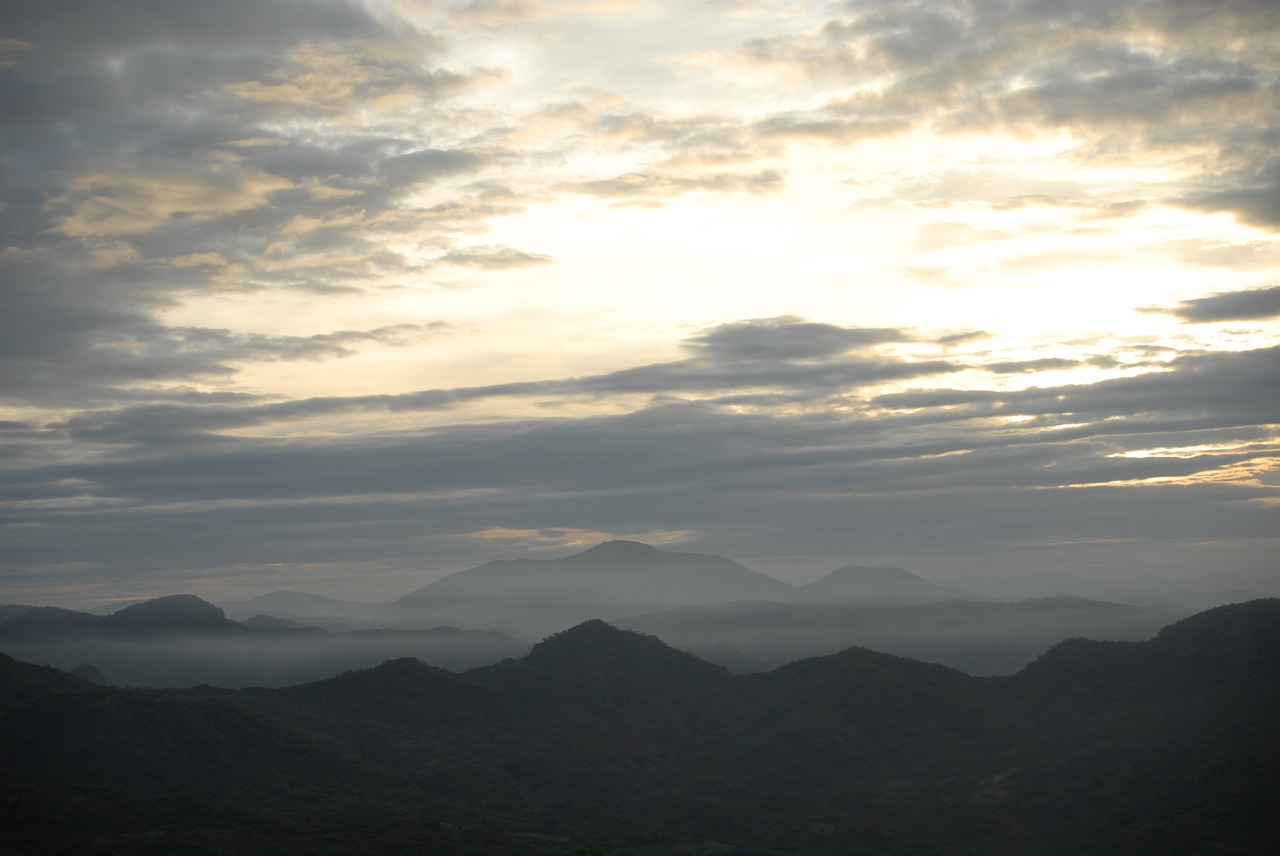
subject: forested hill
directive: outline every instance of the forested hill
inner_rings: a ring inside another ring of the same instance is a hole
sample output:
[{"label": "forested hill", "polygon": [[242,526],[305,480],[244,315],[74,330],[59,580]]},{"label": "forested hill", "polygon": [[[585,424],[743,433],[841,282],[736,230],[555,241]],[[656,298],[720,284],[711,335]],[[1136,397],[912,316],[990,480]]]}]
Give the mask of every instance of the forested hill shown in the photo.
[{"label": "forested hill", "polygon": [[579,844],[615,853],[1196,853],[1276,852],[1280,755],[1273,727],[1280,714],[1280,600],[1260,600],[1198,613],[1143,643],[1069,640],[1012,677],[974,678],[948,668],[858,649],[802,660],[763,674],[735,675],[650,638],[594,620],[553,635],[522,658],[455,674],[409,659],[281,690],[123,690],[96,687],[52,670],[0,657],[0,793],[10,853],[66,852],[569,853]]}]

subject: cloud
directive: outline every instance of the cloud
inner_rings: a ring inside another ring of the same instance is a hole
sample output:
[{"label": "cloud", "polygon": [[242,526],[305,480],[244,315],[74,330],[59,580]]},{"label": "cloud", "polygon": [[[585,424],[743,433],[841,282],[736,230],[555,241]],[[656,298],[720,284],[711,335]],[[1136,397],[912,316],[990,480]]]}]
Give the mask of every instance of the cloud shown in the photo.
[{"label": "cloud", "polygon": [[495,80],[492,69],[445,67],[443,41],[386,13],[371,14],[358,4],[305,0],[226,3],[175,14],[171,6],[138,0],[114,6],[55,0],[45,3],[20,2],[6,14],[5,55],[14,59],[0,70],[0,143],[7,180],[0,218],[6,245],[0,253],[0,297],[7,309],[1,353],[9,400],[118,401],[131,386],[235,376],[241,367],[260,361],[339,358],[378,339],[325,332],[291,337],[167,323],[163,314],[200,295],[302,292],[316,298],[363,293],[421,280],[432,260],[492,269],[537,263],[546,256],[498,248],[456,250],[461,236],[471,245],[490,218],[520,210],[519,194],[484,181],[415,197],[445,179],[478,177],[500,152],[493,146],[425,144],[419,132],[426,112],[439,110],[443,99]]},{"label": "cloud", "polygon": [[777,112],[757,120],[752,128],[761,139],[809,140],[842,145],[917,130],[949,135],[995,130],[1020,135],[1067,129],[1075,139],[1074,157],[1104,163],[1173,162],[1206,187],[1184,199],[1184,204],[1211,210],[1229,210],[1248,223],[1271,229],[1278,223],[1275,168],[1264,165],[1274,158],[1276,77],[1266,51],[1280,18],[1267,4],[1235,3],[1222,9],[1199,2],[1037,3],[988,0],[981,2],[904,3],[857,2],[837,5],[842,15],[813,30],[753,39],[725,59],[759,69],[783,69],[844,88],[821,105]]},{"label": "cloud", "polygon": [[1042,359],[1019,361],[1003,361],[984,364],[984,368],[991,372],[1003,374],[1036,373],[1046,371],[1078,367],[1081,363],[1076,360],[1061,358],[1042,358]]},{"label": "cloud", "polygon": [[213,218],[268,205],[273,194],[292,186],[288,181],[223,158],[213,158],[197,164],[186,162],[137,162],[124,166],[112,166],[78,175],[67,183],[68,194],[49,202],[54,209],[69,208],[71,212],[58,218],[57,231],[74,238],[100,238],[148,232],[175,217]]},{"label": "cloud", "polygon": [[326,332],[308,336],[287,336],[163,324],[152,317],[152,309],[164,306],[163,295],[185,276],[197,281],[202,275],[201,264],[176,269],[140,264],[120,265],[107,272],[55,266],[31,268],[0,265],[0,288],[9,311],[0,315],[0,369],[6,379],[4,397],[11,403],[22,401],[89,405],[96,401],[120,400],[130,385],[185,381],[233,374],[239,365],[262,360],[329,359],[346,356],[367,345],[403,345],[426,336],[432,327],[406,323],[359,331]]},{"label": "cloud", "polygon": [[455,19],[468,23],[493,24],[500,24],[523,20],[535,15],[539,11],[538,5],[528,0],[468,0],[449,7],[448,14]]},{"label": "cloud", "polygon": [[1280,158],[1267,163],[1260,168],[1239,170],[1223,179],[1218,179],[1215,183],[1229,185],[1225,188],[1205,193],[1193,193],[1180,200],[1187,207],[1210,211],[1232,211],[1244,222],[1266,229],[1280,228]]},{"label": "cloud", "polygon": [[1241,291],[1220,293],[1181,301],[1176,307],[1168,309],[1153,307],[1142,311],[1172,314],[1187,323],[1206,323],[1227,321],[1260,320],[1280,317],[1280,285]]},{"label": "cloud", "polygon": [[[134,424],[155,434],[145,444],[93,462],[25,464],[0,494],[1,521],[14,526],[39,521],[43,530],[15,530],[11,562],[67,566],[83,561],[151,568],[288,562],[405,564],[419,563],[426,543],[447,561],[468,562],[476,554],[457,540],[466,533],[589,532],[621,534],[698,529],[689,545],[743,556],[784,534],[792,550],[812,554],[850,549],[841,534],[856,525],[861,553],[932,552],[953,562],[967,552],[1016,550],[1047,539],[1067,543],[1110,539],[1234,542],[1238,550],[1261,550],[1274,525],[1276,486],[1258,480],[1277,466],[1276,350],[1179,356],[1163,370],[1099,383],[1007,391],[949,391],[877,397],[852,410],[744,412],[710,402],[666,401],[616,416],[519,420],[343,439],[318,437],[268,441],[236,436],[176,455],[161,441],[179,426],[154,407]],[[191,408],[169,408],[168,417],[192,419]],[[200,414],[213,426],[216,410]]]},{"label": "cloud", "polygon": [[890,408],[952,408],[952,418],[1029,416],[1035,418],[1054,416],[1090,423],[1099,433],[1117,433],[1123,430],[1146,430],[1146,426],[1163,420],[1166,424],[1192,428],[1280,424],[1280,406],[1274,404],[1280,391],[1280,348],[1271,347],[1239,352],[1212,352],[1177,355],[1160,369],[1132,377],[1112,378],[1089,384],[1005,391],[985,390],[936,390],[886,394],[875,399],[875,403]]},{"label": "cloud", "polygon": [[517,250],[509,247],[475,246],[454,250],[441,255],[437,260],[443,263],[465,267],[472,267],[486,269],[502,269],[524,267],[548,263],[552,260],[549,256]]},{"label": "cloud", "polygon": [[718,193],[741,192],[757,194],[774,192],[782,188],[784,181],[783,175],[777,170],[768,169],[752,173],[722,172],[707,174],[674,174],[653,170],[629,173],[606,179],[578,182],[563,187],[582,193],[607,198],[616,198],[643,202],[668,198],[698,191],[708,191]]},{"label": "cloud", "polygon": [[[343,397],[334,396],[271,402],[252,400],[234,403],[138,405],[80,413],[63,424],[73,437],[88,442],[146,443],[164,438],[165,445],[186,444],[196,448],[219,440],[219,432],[357,413],[410,413],[447,411],[485,400],[542,400],[568,402],[581,398],[605,399],[628,396],[689,396],[711,400],[747,393],[766,402],[771,395],[809,404],[878,384],[956,372],[964,366],[944,360],[912,360],[876,353],[876,345],[912,340],[910,334],[896,329],[848,328],[781,317],[722,325],[690,337],[685,343],[686,358],[587,376],[402,393]],[[232,359],[326,359],[346,356],[352,344],[406,335],[425,335],[426,329],[404,326],[367,332],[346,332],[313,337],[273,337],[233,336],[225,331],[188,331],[129,358],[154,362],[154,372],[167,371],[183,376],[232,371]]]},{"label": "cloud", "polygon": [[758,319],[721,325],[690,337],[687,342],[698,353],[719,360],[812,360],[827,359],[878,344],[915,341],[917,337],[906,331],[894,328],[855,328],[808,321],[792,316],[768,319]]},{"label": "cloud", "polygon": [[473,172],[484,163],[484,159],[475,153],[453,150],[425,149],[384,159],[379,166],[379,172],[395,186],[400,187],[432,180],[441,176],[466,172]]}]

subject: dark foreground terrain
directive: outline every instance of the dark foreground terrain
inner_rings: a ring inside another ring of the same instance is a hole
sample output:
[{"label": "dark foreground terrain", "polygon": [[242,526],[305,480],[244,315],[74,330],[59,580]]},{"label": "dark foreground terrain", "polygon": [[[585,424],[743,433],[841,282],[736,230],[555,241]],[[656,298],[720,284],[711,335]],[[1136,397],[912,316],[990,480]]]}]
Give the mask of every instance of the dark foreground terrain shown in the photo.
[{"label": "dark foreground terrain", "polygon": [[129,690],[97,687],[50,668],[0,657],[0,815],[5,853],[341,853],[568,854],[576,851],[647,854],[903,854],[1280,853],[1280,769],[1280,599],[1215,608],[1169,626],[1149,642],[1064,641],[1012,677],[985,678],[858,648],[792,663],[765,674],[736,675],[644,636],[592,621],[550,637],[526,656],[456,674],[409,659],[285,689]]}]

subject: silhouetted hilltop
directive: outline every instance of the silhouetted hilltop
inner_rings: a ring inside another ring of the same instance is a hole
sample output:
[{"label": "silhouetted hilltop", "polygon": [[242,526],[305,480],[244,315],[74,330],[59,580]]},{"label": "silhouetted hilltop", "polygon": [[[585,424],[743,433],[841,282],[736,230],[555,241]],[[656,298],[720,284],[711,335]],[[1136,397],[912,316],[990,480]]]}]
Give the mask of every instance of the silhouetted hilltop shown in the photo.
[{"label": "silhouetted hilltop", "polygon": [[290,631],[322,634],[328,632],[323,629],[296,621],[263,614],[256,614],[239,622],[242,626],[257,630]]},{"label": "silhouetted hilltop", "polygon": [[370,669],[351,670],[336,677],[278,690],[280,697],[308,707],[317,715],[327,719],[335,716],[354,725],[351,733],[368,737],[377,728],[388,734],[403,734],[406,740],[420,739],[419,733],[431,723],[446,727],[455,727],[475,720],[477,716],[507,709],[508,702],[486,687],[458,679],[456,674],[427,664],[414,658],[401,657]]},{"label": "silhouetted hilltop", "polygon": [[57,607],[44,607],[25,608],[6,620],[0,619],[0,640],[13,641],[43,640],[78,635],[98,633],[102,628],[103,617]]},{"label": "silhouetted hilltop", "polygon": [[1078,686],[1102,678],[1116,682],[1116,687],[1135,692],[1159,686],[1167,690],[1169,681],[1192,682],[1199,686],[1219,686],[1280,663],[1280,599],[1270,598],[1210,609],[1164,627],[1151,640],[1140,644],[1105,643],[1076,637],[1054,645],[1015,677],[1021,681],[1045,681],[1054,685],[1072,683]]},{"label": "silhouetted hilltop", "polygon": [[193,595],[180,594],[161,597],[128,606],[103,618],[101,626],[111,632],[127,635],[200,634],[233,634],[245,631],[241,625],[227,618],[222,609]]},{"label": "silhouetted hilltop", "polygon": [[553,635],[536,645],[520,662],[521,667],[553,672],[615,690],[639,693],[650,691],[659,692],[672,687],[689,686],[721,677],[725,670],[689,653],[675,649],[655,637],[615,627],[599,619],[594,619]]},{"label": "silhouetted hilltop", "polygon": [[141,638],[176,634],[199,635],[226,635],[244,632],[243,626],[226,618],[221,609],[193,595],[172,595],[134,604],[105,616],[52,607],[32,608],[0,623],[0,640],[29,641],[94,637],[122,637]]},{"label": "silhouetted hilltop", "polygon": [[0,604],[0,624],[18,616],[31,611],[37,607],[18,604]]},{"label": "silhouetted hilltop", "polygon": [[75,693],[91,691],[92,685],[62,670],[21,661],[0,653],[0,713],[11,707],[17,707],[32,700],[59,693]]}]

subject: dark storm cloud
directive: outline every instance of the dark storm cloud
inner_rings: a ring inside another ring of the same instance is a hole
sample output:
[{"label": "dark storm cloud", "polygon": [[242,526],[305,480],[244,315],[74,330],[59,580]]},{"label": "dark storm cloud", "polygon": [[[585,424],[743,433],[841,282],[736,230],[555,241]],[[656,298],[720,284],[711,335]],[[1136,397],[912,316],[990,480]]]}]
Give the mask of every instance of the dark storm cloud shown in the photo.
[{"label": "dark storm cloud", "polygon": [[1143,311],[1172,314],[1187,323],[1209,323],[1213,322],[1259,320],[1280,317],[1280,285],[1263,288],[1213,294],[1205,297],[1182,300],[1174,309],[1150,308]]}]

